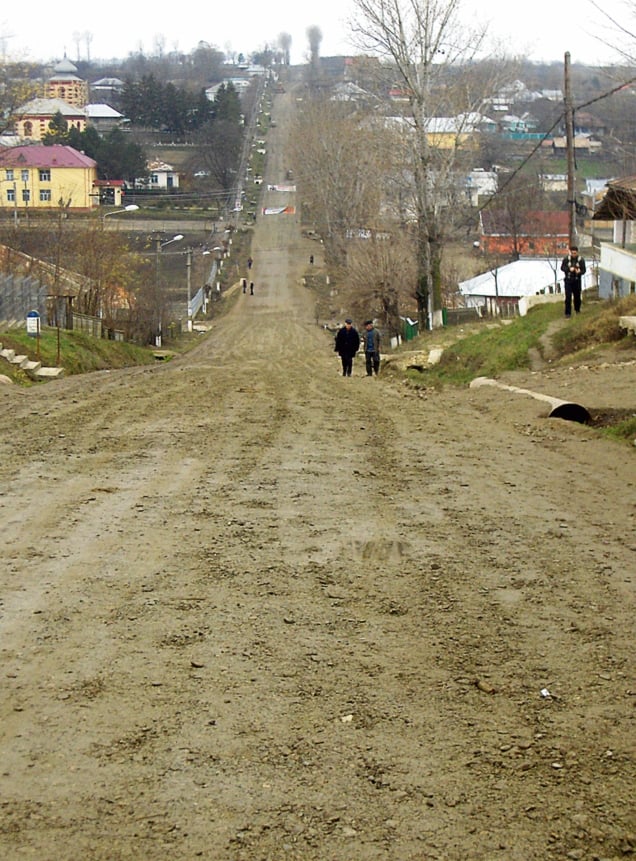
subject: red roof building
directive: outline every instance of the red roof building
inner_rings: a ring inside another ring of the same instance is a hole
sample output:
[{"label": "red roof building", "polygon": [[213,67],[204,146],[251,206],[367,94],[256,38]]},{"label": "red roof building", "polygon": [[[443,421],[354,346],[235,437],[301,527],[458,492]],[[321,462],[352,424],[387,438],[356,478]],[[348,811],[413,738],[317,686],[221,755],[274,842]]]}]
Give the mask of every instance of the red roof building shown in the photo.
[{"label": "red roof building", "polygon": [[503,210],[487,210],[480,212],[480,246],[482,253],[517,259],[521,256],[528,257],[556,256],[567,253],[569,245],[569,213],[565,211],[529,211],[516,213]]}]

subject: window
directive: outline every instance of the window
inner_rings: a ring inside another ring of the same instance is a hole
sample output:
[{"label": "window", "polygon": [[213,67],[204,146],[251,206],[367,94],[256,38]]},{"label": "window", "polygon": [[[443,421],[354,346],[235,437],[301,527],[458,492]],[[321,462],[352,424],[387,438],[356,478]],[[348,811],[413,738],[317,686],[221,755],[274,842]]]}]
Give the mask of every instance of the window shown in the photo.
[{"label": "window", "polygon": [[157,185],[159,182],[159,178],[157,174],[152,174],[151,177],[151,182],[153,185]]},{"label": "window", "polygon": [[24,203],[28,203],[30,200],[30,192],[27,188],[22,191],[22,199]]},{"label": "window", "polygon": [[22,170],[21,171],[21,180],[24,182],[28,182],[29,178],[29,171],[24,169]]},{"label": "window", "polygon": [[27,137],[32,137],[33,131],[33,125],[31,121],[25,121],[24,126],[24,135]]},{"label": "window", "polygon": [[50,169],[39,169],[39,178],[40,182],[51,182],[51,174]]},{"label": "window", "polygon": [[16,198],[15,189],[10,189],[8,190],[7,191],[7,200],[10,202],[15,202]]},{"label": "window", "polygon": [[39,194],[39,196],[40,202],[50,202],[51,200],[51,190],[41,190]]},{"label": "window", "polygon": [[13,169],[7,169],[6,172],[6,177],[5,177],[7,181],[11,181],[14,180],[14,173]]}]

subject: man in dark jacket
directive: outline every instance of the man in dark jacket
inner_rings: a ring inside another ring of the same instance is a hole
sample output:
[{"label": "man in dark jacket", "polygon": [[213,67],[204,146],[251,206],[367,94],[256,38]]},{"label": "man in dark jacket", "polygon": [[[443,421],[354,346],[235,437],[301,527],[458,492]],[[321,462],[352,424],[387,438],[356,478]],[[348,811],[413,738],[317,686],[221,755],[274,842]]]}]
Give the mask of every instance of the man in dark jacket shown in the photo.
[{"label": "man in dark jacket", "polygon": [[571,317],[572,303],[574,306],[575,313],[579,313],[581,306],[582,278],[586,271],[586,265],[584,259],[579,256],[577,245],[570,245],[569,254],[564,258],[561,265],[561,269],[564,273],[565,307],[565,317]]},{"label": "man in dark jacket", "polygon": [[335,351],[340,355],[342,363],[342,375],[351,377],[352,373],[353,358],[358,351],[360,344],[360,338],[357,330],[353,327],[351,318],[347,318],[343,327],[338,330],[335,340]]},{"label": "man in dark jacket", "polygon": [[365,333],[363,333],[363,337],[367,376],[373,376],[373,372],[377,376],[379,372],[380,362],[380,332],[375,328],[372,320],[365,321]]}]

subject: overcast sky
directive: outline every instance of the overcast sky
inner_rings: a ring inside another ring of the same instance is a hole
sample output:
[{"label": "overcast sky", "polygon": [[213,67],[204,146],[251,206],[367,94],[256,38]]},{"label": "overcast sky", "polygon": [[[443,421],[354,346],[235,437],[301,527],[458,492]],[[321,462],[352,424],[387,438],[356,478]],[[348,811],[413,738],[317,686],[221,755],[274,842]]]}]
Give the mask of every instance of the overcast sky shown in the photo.
[{"label": "overcast sky", "polygon": [[[126,0],[76,4],[74,14],[65,14],[49,0],[32,0],[24,6],[13,2],[0,13],[0,46],[8,58],[48,61],[67,55],[71,60],[125,58],[131,52],[156,53],[160,43],[165,51],[176,49],[189,53],[202,39],[223,51],[247,54],[268,44],[274,44],[281,31],[292,36],[292,62],[304,62],[307,50],[306,30],[310,25],[319,27],[323,36],[320,53],[324,56],[354,52],[347,23],[351,16],[352,0],[320,0],[312,5],[295,0],[240,0],[236,3],[202,5],[198,0],[182,0],[174,4],[159,0],[149,4]],[[507,0],[463,0],[467,24],[490,23],[490,34],[503,40],[510,54],[524,54],[537,61],[563,60],[564,52],[570,51],[572,63],[621,62],[617,52],[611,45],[628,43],[595,8],[589,0],[528,0],[518,3]],[[635,0],[599,0],[599,5],[633,32]]]}]

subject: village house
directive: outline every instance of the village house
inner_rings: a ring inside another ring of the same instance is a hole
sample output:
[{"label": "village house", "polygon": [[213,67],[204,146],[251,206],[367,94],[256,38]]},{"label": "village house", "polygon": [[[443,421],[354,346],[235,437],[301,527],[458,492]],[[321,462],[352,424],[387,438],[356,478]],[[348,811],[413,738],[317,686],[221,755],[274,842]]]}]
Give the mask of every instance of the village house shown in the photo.
[{"label": "village house", "polygon": [[125,87],[125,83],[121,79],[113,77],[105,77],[97,80],[90,84],[90,89],[91,95],[97,98],[105,100],[108,102],[120,97]]},{"label": "village house", "polygon": [[[561,256],[549,258],[537,259],[521,259],[502,266],[492,268],[470,279],[460,282],[458,286],[466,307],[481,308],[488,314],[509,316],[519,313],[522,300],[541,295],[547,298],[541,301],[562,301],[563,283],[564,273],[560,271]],[[583,277],[582,287],[585,291],[594,285],[594,274],[591,269]]]},{"label": "village house", "polygon": [[157,191],[170,191],[179,187],[179,175],[172,165],[166,163],[159,160],[155,160],[147,163],[148,176],[135,179],[134,184],[134,189],[143,189],[148,188]]},{"label": "village house", "polygon": [[0,210],[11,210],[17,217],[35,209],[40,210],[65,208],[77,211],[89,211],[99,204],[99,193],[96,187],[97,175],[97,162],[69,146],[34,144],[17,147],[4,147],[0,149]]},{"label": "village house", "polygon": [[42,140],[50,128],[50,124],[54,117],[60,115],[67,124],[68,129],[75,128],[82,133],[89,124],[101,134],[106,133],[115,127],[123,125],[128,122],[120,113],[107,104],[89,104],[89,84],[76,75],[77,68],[66,58],[55,66],[54,75],[48,79],[44,87],[44,97],[34,99],[16,109],[12,130],[16,136],[18,144],[24,141],[35,142]]},{"label": "village house", "polygon": [[603,299],[619,298],[636,293],[636,175],[607,182],[606,194],[595,212],[593,220],[602,222],[610,220],[613,224],[612,242],[600,242],[599,283],[599,297]]},{"label": "village house", "polygon": [[114,128],[122,127],[130,122],[123,115],[107,104],[90,104],[85,106],[85,113],[87,124],[93,127],[101,134],[106,134]]},{"label": "village house", "polygon": [[480,214],[480,247],[483,254],[512,258],[523,256],[536,257],[552,256],[567,253],[569,242],[569,215],[567,211],[530,211],[522,213],[511,214],[503,210],[495,210],[485,209]]},{"label": "village house", "polygon": [[46,133],[50,131],[50,123],[57,114],[61,115],[66,122],[69,128],[75,128],[82,133],[85,129],[87,123],[85,111],[69,104],[58,98],[36,98],[20,107],[16,112],[16,119],[14,123],[14,129],[20,141],[36,142],[42,140]]},{"label": "village house", "polygon": [[496,172],[492,171],[487,171],[481,168],[475,168],[467,175],[465,184],[466,192],[471,206],[477,207],[480,203],[480,200],[486,197],[490,197],[496,193],[498,188],[498,176]]}]

